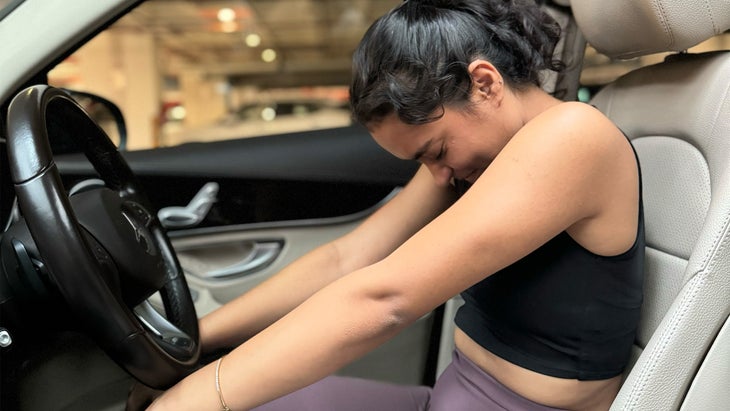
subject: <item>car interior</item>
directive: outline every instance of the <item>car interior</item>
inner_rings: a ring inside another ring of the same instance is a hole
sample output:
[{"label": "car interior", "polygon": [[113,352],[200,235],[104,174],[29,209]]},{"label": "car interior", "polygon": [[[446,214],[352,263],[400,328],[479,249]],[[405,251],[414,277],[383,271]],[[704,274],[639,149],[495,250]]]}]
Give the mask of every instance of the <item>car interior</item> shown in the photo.
[{"label": "car interior", "polygon": [[694,3],[675,1],[577,1],[572,3],[573,12],[588,41],[607,55],[623,58],[658,51],[675,51],[664,62],[631,72],[601,90],[591,102],[612,119],[632,140],[641,163],[646,224],[645,296],[636,348],[637,359],[613,405],[614,409],[720,409],[728,404],[730,333],[730,275],[727,264],[728,222],[730,215],[728,145],[730,128],[730,54],[723,52],[694,54],[681,52],[693,44],[730,28],[730,9],[725,1]]},{"label": "car interior", "polygon": [[[87,12],[77,14],[79,25],[63,24],[46,48],[31,51],[11,65],[0,57],[0,66],[16,68],[1,81],[0,208],[5,229],[0,240],[0,410],[123,410],[130,385],[136,380],[162,387],[170,385],[197,366],[216,357],[199,354],[196,319],[267,278],[310,249],[349,231],[405,184],[418,165],[394,159],[374,144],[365,130],[355,126],[216,142],[196,143],[134,151],[119,151],[69,93],[47,85],[46,73],[71,52],[140,2],[119,0],[108,6],[89,0]],[[601,87],[589,101],[617,124],[632,142],[640,162],[647,242],[642,317],[629,368],[611,410],[726,410],[730,401],[730,43],[714,51],[692,51],[697,44],[730,31],[730,3],[726,0],[554,0],[538,2],[560,23],[564,35],[555,53],[567,64],[564,72],[544,77],[543,87],[565,100],[578,100],[586,46],[616,61],[663,53],[659,62],[631,70]],[[431,384],[448,363],[453,345],[453,317],[461,299],[457,296],[373,353],[339,371],[343,374],[410,384]],[[43,11],[44,0],[25,0],[0,18],[0,38],[10,39],[5,22]],[[113,343],[122,335],[135,335],[135,340],[123,346]],[[148,259],[151,250],[160,250],[160,259]]]}]

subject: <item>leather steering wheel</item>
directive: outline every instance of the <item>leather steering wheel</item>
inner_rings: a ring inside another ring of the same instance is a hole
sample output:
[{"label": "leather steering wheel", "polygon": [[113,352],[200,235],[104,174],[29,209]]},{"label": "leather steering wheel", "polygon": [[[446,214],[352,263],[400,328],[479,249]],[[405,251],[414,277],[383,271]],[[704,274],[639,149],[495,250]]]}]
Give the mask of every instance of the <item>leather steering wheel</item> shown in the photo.
[{"label": "leather steering wheel", "polygon": [[[48,274],[84,329],[109,356],[138,380],[153,388],[167,388],[197,368],[200,353],[197,316],[183,272],[167,236],[129,166],[105,133],[67,93],[49,86],[39,85],[22,90],[11,102],[8,112],[8,157],[19,208]],[[74,142],[85,154],[104,184],[69,196],[63,186],[51,152],[49,138]],[[162,295],[166,316],[160,315],[146,300],[157,290]]]}]

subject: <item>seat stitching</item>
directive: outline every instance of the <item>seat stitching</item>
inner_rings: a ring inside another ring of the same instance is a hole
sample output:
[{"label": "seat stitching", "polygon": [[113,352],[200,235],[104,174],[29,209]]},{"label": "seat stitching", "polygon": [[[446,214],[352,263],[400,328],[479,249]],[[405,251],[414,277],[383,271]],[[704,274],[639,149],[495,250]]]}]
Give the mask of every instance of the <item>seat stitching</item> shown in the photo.
[{"label": "seat stitching", "polygon": [[627,405],[633,404],[638,405],[639,401],[645,389],[644,382],[648,381],[654,374],[657,364],[654,360],[664,354],[669,343],[675,334],[679,324],[687,312],[686,305],[695,300],[698,290],[702,288],[701,286],[705,281],[705,277],[700,277],[692,276],[691,282],[696,278],[700,281],[699,285],[693,287],[691,292],[683,298],[682,304],[680,304],[681,309],[672,317],[672,326],[668,331],[663,333],[660,341],[657,345],[657,349],[653,350],[649,358],[649,367],[643,368],[636,380],[640,383],[632,389],[627,400]]},{"label": "seat stitching", "polygon": [[[685,307],[695,300],[698,293],[707,281],[707,274],[713,262],[715,262],[721,251],[725,248],[727,241],[722,241],[722,239],[727,238],[727,234],[730,228],[730,214],[726,214],[722,225],[722,229],[718,231],[713,240],[713,246],[709,247],[707,255],[702,259],[703,263],[693,275],[691,275],[688,284],[696,280],[700,282],[694,286],[689,294],[685,296],[679,307]],[[676,332],[681,321],[687,312],[687,309],[680,309],[672,319],[672,327],[662,335],[661,340],[658,344],[656,350],[652,350],[649,358],[650,364],[646,369],[644,367],[637,378],[639,382],[646,381],[653,376],[657,364],[654,360],[658,357],[664,354],[669,343]],[[637,388],[632,388],[626,403],[638,403],[637,397],[644,392],[644,385]]]},{"label": "seat stitching", "polygon": [[714,129],[715,125],[717,124],[721,114],[723,112],[723,108],[726,104],[730,104],[730,83],[729,81],[720,100],[722,103],[717,106],[714,116],[711,122],[712,128],[710,129]]},{"label": "seat stitching", "polygon": [[713,33],[717,34],[721,33],[720,32],[713,17],[712,9],[710,5],[710,1],[709,0],[705,0],[704,2],[706,10],[707,10],[708,14],[708,16],[712,24],[713,29]]},{"label": "seat stitching", "polygon": [[[722,225],[722,229],[718,231],[712,241],[713,246],[708,248],[707,254],[703,257],[703,264],[700,269],[704,270],[715,256],[717,255],[717,251],[722,248],[723,244],[721,238],[725,237],[728,230],[728,223],[730,220],[730,213],[727,213],[724,218]],[[713,127],[716,125],[722,111],[722,106],[724,103],[718,106],[713,119],[711,123]],[[722,98],[723,103],[724,102],[730,101],[730,83],[728,83]]]},{"label": "seat stitching", "polygon": [[[702,264],[690,278],[688,283],[698,280],[700,282],[693,288],[691,293],[685,296],[680,307],[686,307],[686,304],[694,301],[698,292],[707,280],[706,276],[701,274],[708,272],[711,266],[727,243],[727,241],[722,241],[727,235],[730,225],[730,214],[726,214],[723,219],[721,229],[717,231],[712,241],[712,246],[708,247],[708,251],[702,260]],[[649,367],[642,369],[637,379],[640,383],[647,380],[653,376],[657,364],[654,360],[666,351],[667,346],[676,332],[679,324],[684,317],[687,311],[685,308],[677,312],[672,319],[672,326],[668,331],[663,333],[661,340],[657,345],[657,349],[652,351],[649,358]],[[627,401],[628,404],[637,403],[640,395],[644,390],[644,386],[642,385],[637,388],[632,388]],[[730,90],[730,85],[727,90]]]},{"label": "seat stitching", "polygon": [[670,49],[674,46],[675,42],[673,33],[670,28],[667,22],[667,18],[666,13],[661,0],[654,0],[652,3],[653,7],[657,13],[660,18],[660,23],[665,33],[669,39],[668,48]]}]

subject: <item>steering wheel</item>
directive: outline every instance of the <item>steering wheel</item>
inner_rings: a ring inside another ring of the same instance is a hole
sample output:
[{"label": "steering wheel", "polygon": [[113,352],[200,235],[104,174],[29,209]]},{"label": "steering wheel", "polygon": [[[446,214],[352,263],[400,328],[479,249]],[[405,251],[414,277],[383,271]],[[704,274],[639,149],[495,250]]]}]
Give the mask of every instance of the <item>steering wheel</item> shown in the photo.
[{"label": "steering wheel", "polygon": [[[105,133],[66,92],[46,85],[38,85],[23,90],[11,102],[8,112],[8,155],[11,174],[20,210],[34,245],[23,244],[21,234],[13,241],[17,261],[30,261],[24,251],[36,247],[44,268],[82,327],[110,357],[142,383],[155,388],[167,388],[197,368],[200,352],[197,316],[183,272],[167,236],[129,166]],[[84,190],[69,197],[63,186],[51,152],[49,138],[72,140],[85,154],[104,184]],[[167,317],[158,313],[146,299],[159,290]]]}]

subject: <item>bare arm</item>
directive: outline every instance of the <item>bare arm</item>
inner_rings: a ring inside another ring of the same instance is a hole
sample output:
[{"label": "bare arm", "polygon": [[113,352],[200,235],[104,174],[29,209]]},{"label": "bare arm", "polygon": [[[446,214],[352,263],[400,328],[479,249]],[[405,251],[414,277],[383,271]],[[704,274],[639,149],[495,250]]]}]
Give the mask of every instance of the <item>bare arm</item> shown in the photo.
[{"label": "bare arm", "polygon": [[381,260],[419,229],[445,209],[454,199],[449,190],[435,186],[427,170],[421,168],[405,188],[352,232],[334,241],[321,246],[303,256],[288,266],[279,273],[252,290],[225,305],[202,319],[200,323],[201,341],[205,352],[219,348],[236,346],[259,332],[289,312],[320,289],[346,274]]},{"label": "bare arm", "polygon": [[[407,325],[460,291],[525,255],[561,231],[582,223],[581,234],[590,233],[595,225],[616,225],[607,209],[610,187],[635,172],[633,154],[614,128],[588,115],[587,122],[578,120],[575,129],[565,130],[563,118],[540,121],[518,133],[467,194],[384,259],[340,278],[316,293],[284,317],[233,351],[226,359],[220,373],[222,390],[229,405],[236,410],[248,409],[316,381],[379,345]],[[214,364],[193,374],[168,391],[153,409],[220,409],[214,387]],[[588,130],[599,138],[587,139],[579,132]]]}]

